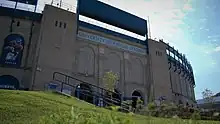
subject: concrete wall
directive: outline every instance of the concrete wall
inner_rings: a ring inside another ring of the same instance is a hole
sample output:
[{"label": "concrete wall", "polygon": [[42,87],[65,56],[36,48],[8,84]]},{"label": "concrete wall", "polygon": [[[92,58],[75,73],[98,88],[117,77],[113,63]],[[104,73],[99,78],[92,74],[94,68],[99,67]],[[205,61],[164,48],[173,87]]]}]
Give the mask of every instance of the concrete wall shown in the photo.
[{"label": "concrete wall", "polygon": [[[76,45],[78,46],[76,50],[79,51],[76,55],[76,61],[75,68],[78,68],[76,74],[86,72],[86,71],[91,73],[92,74],[88,74],[92,76],[94,81],[89,80],[89,82],[93,82],[97,85],[101,87],[105,87],[104,83],[102,79],[104,75],[104,73],[108,71],[112,71],[118,75],[119,77],[118,85],[117,86],[120,91],[126,96],[131,96],[134,91],[136,90],[140,92],[143,96],[146,102],[149,92],[148,94],[148,89],[150,82],[150,73],[149,67],[148,58],[146,55],[142,55],[126,51],[109,46],[91,41],[86,40],[82,38],[78,38]],[[100,32],[93,31],[85,28],[80,28],[80,31],[86,32],[95,35],[99,36],[120,42],[144,48],[144,47],[119,38],[113,37]],[[82,78],[83,77],[83,73],[80,77]],[[88,80],[88,77],[87,79],[83,78],[84,80]],[[89,61],[89,60],[93,60],[94,61]],[[92,68],[90,67],[93,66]]]},{"label": "concrete wall", "polygon": [[173,102],[177,103],[178,105],[180,101],[185,105],[188,103],[190,105],[195,105],[194,101],[192,101],[193,97],[193,88],[194,90],[192,83],[187,80],[189,79],[186,79],[183,72],[180,73],[180,69],[179,71],[178,67],[175,67],[174,63],[171,63],[171,67],[169,71],[170,76],[170,80],[173,93]]},{"label": "concrete wall", "polygon": [[[139,55],[135,53],[124,51],[120,49],[93,42],[76,36],[76,27],[77,23],[75,14],[50,6],[46,6],[43,15],[41,26],[41,31],[38,48],[39,54],[36,58],[37,62],[36,73],[34,77],[34,90],[43,90],[46,83],[50,82],[52,79],[53,72],[61,72],[68,75],[73,76],[77,78],[99,86],[104,87],[103,83],[102,78],[105,72],[110,70],[118,74],[119,78],[119,82],[117,87],[127,96],[131,96],[132,92],[136,90],[140,92],[143,96],[145,100],[147,100],[148,94],[149,74],[149,64],[146,55]],[[144,46],[124,40],[98,32],[90,30],[85,28],[79,27],[79,30],[95,35],[114,40],[128,44],[133,45],[144,48]],[[66,28],[60,28],[59,25],[55,27],[56,21],[68,24]]]},{"label": "concrete wall", "polygon": [[74,59],[74,50],[76,39],[76,15],[72,13],[52,6],[46,5],[43,14],[41,25],[41,34],[39,35],[39,39],[37,47],[37,55],[35,58],[35,69],[36,73],[33,74],[33,89],[36,90],[44,90],[44,88],[45,84],[52,80],[53,71],[54,72],[62,72],[66,74],[71,74],[72,70],[72,67]]},{"label": "concrete wall", "polygon": [[[37,42],[39,34],[40,27],[40,23],[36,22],[33,23],[33,31],[32,29],[33,34],[31,40],[30,38],[31,34],[30,36],[32,21],[30,20],[21,19],[17,18],[14,18],[14,22],[12,25],[12,32],[10,31],[10,27],[12,19],[11,17],[1,16],[0,17],[0,42],[0,48],[4,47],[3,46],[4,44],[4,40],[9,34],[14,33],[19,34],[23,36],[25,41],[24,46],[23,55],[21,65],[21,67],[16,69],[12,68],[0,67],[0,75],[10,75],[16,77],[20,83],[21,87],[23,87],[28,88],[30,80],[30,76],[28,76],[31,72],[32,62],[33,64],[33,58],[36,50],[34,49],[36,48],[35,45]],[[2,49],[0,51],[0,56],[2,53]],[[30,44],[30,46],[28,49],[28,45]],[[19,26],[18,24],[19,22]]]},{"label": "concrete wall", "polygon": [[[11,75],[17,78],[24,87],[28,87],[35,90],[44,90],[46,84],[53,80],[53,72],[60,72],[77,78],[98,86],[103,87],[105,86],[102,79],[105,72],[110,71],[110,70],[118,74],[119,78],[117,87],[124,95],[130,97],[135,90],[141,93],[145,101],[148,101],[150,96],[153,99],[157,99],[164,95],[167,99],[177,103],[181,100],[185,104],[187,101],[190,105],[194,102],[188,98],[195,99],[194,89],[190,82],[180,75],[178,71],[174,72],[175,68],[172,63],[170,71],[166,51],[166,46],[163,42],[159,42],[149,39],[149,55],[146,55],[124,50],[115,47],[100,43],[77,36],[77,23],[75,14],[52,6],[46,5],[41,22],[41,23],[34,22],[33,35],[29,51],[27,51],[27,47],[29,39],[30,31],[31,21],[16,18],[13,27],[13,32],[21,34],[25,39],[25,46],[22,61],[22,68],[18,69],[10,68],[4,68],[0,67],[0,75]],[[82,27],[79,27],[79,31],[84,32],[111,40],[145,49],[145,46],[123,39]],[[3,41],[6,36],[10,34],[9,30],[11,18],[2,16],[0,18],[1,29],[0,32],[0,40]],[[25,67],[25,63],[27,52],[30,53]],[[16,21],[20,21],[20,26],[16,26]],[[187,97],[175,95],[175,93],[181,94]],[[4,42],[0,42],[0,46],[1,48]]]},{"label": "concrete wall", "polygon": [[157,99],[162,96],[166,96],[167,100],[173,101],[174,103],[179,104],[180,100],[185,106],[188,102],[189,105],[194,105],[195,107],[195,104],[194,99],[195,101],[194,89],[192,83],[185,78],[184,73],[179,71],[178,67],[175,67],[174,63],[169,64],[168,61],[168,57],[166,51],[167,44],[163,43],[165,42],[159,41],[149,40],[149,48],[152,64],[153,81],[154,93],[154,98]]},{"label": "concrete wall", "polygon": [[166,53],[166,49],[165,45],[161,42],[158,42],[153,40],[149,40],[149,53],[151,57],[152,65],[153,81],[154,93],[154,97],[155,99],[159,99],[160,97],[165,96],[167,100],[172,100],[172,94],[171,85],[169,77],[168,61]]}]

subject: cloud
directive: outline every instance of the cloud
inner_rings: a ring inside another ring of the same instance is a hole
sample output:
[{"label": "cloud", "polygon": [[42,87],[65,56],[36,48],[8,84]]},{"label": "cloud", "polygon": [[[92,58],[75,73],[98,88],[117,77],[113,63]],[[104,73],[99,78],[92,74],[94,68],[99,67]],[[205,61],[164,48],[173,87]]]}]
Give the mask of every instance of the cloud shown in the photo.
[{"label": "cloud", "polygon": [[193,11],[193,9],[191,5],[189,4],[184,4],[183,9],[185,11]]},{"label": "cloud", "polygon": [[210,55],[215,53],[220,52],[220,46],[216,46],[216,44],[210,43],[206,43],[206,47],[205,45],[203,50],[204,52],[204,53],[210,56]]},{"label": "cloud", "polygon": [[216,52],[220,52],[220,46],[218,46],[213,50]]}]

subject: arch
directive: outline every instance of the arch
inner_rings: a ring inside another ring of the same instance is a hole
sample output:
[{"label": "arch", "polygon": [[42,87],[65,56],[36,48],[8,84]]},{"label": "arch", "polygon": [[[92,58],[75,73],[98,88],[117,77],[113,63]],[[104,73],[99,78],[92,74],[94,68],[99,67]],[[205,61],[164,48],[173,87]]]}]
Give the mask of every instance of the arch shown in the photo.
[{"label": "arch", "polygon": [[137,102],[138,99],[136,98],[139,98],[144,102],[143,96],[141,92],[137,90],[134,90],[132,93],[132,107],[135,108],[136,108]]},{"label": "arch", "polygon": [[182,105],[183,104],[182,100],[179,100],[179,105]]},{"label": "arch", "polygon": [[84,45],[80,46],[78,51],[82,50],[83,49],[90,49],[92,52],[93,53],[95,54],[95,52],[94,48],[88,45]]},{"label": "arch", "polygon": [[142,62],[139,58],[136,58],[132,59],[131,74],[132,78],[131,76],[131,80],[132,82],[136,82],[140,84],[143,83],[144,79],[144,67]]},{"label": "arch", "polygon": [[121,60],[119,55],[115,52],[110,52],[107,56],[107,60],[105,60],[104,65],[104,72],[109,71],[111,71],[117,74],[120,80],[121,65]]},{"label": "arch", "polygon": [[91,87],[87,84],[83,83],[82,83],[78,85],[77,84],[75,91],[75,96],[82,100],[87,101],[85,102],[93,103],[93,92],[92,94],[93,91]]},{"label": "arch", "polygon": [[18,79],[13,76],[9,75],[4,75],[0,76],[0,89],[15,89],[15,90],[19,89],[20,85]]},{"label": "arch", "polygon": [[119,59],[120,57],[120,55],[116,52],[109,52],[108,55],[112,55],[113,54],[117,56]]},{"label": "arch", "polygon": [[186,102],[186,106],[189,106],[189,104],[190,103]]},{"label": "arch", "polygon": [[84,46],[80,48],[78,52],[79,53],[77,61],[77,66],[78,64],[77,68],[78,72],[83,74],[94,75],[95,71],[95,52],[93,48],[88,46]]},{"label": "arch", "polygon": [[141,97],[143,100],[143,97],[141,96],[143,96],[141,91],[137,90],[135,90],[132,92],[132,96]]},{"label": "arch", "polygon": [[9,34],[4,40],[4,44],[2,50],[1,58],[0,63],[3,65],[16,67],[20,67],[22,59],[24,47],[24,43],[25,41],[23,36],[19,34]]}]

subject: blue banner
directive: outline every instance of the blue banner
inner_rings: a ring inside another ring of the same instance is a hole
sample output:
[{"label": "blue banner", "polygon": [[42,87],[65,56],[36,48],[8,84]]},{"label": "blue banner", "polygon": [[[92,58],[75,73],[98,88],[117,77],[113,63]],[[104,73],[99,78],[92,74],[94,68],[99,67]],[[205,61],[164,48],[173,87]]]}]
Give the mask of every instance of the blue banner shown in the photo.
[{"label": "blue banner", "polygon": [[24,45],[24,40],[23,36],[22,36],[18,34],[11,34],[9,35],[5,38],[4,43],[2,50],[1,59],[0,57],[1,62],[0,60],[1,65],[15,67],[19,67],[21,66],[21,62],[23,53]]},{"label": "blue banner", "polygon": [[18,2],[26,4],[37,5],[37,1],[39,0],[8,0],[11,1]]}]

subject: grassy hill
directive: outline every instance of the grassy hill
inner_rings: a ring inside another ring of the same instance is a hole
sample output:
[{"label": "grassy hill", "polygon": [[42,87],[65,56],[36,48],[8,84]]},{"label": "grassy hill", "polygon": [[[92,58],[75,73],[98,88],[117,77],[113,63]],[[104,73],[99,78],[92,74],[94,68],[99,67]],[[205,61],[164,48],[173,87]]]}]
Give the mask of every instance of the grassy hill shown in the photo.
[{"label": "grassy hill", "polygon": [[95,107],[95,106],[72,97],[69,97],[48,92],[40,92],[14,91],[0,90],[0,124],[70,124],[68,123],[75,124],[195,124],[193,123],[202,124],[219,124],[219,122],[205,121],[198,121],[175,119],[168,119],[148,117],[137,115],[133,115],[111,111],[101,108]]}]

